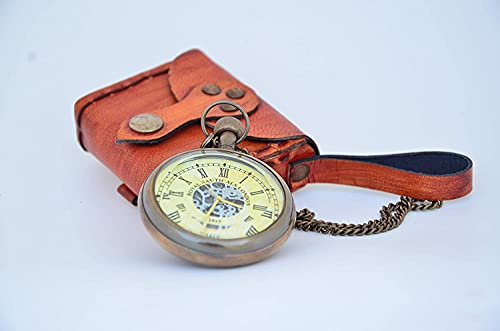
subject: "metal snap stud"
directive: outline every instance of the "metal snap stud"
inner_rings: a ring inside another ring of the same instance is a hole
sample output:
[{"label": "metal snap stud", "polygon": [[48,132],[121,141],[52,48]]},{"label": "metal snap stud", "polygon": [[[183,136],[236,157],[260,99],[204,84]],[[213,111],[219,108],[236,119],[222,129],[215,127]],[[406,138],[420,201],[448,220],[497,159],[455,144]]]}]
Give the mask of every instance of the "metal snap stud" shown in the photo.
[{"label": "metal snap stud", "polygon": [[145,113],[133,116],[129,121],[129,127],[134,131],[140,133],[150,133],[155,132],[159,130],[163,127],[164,123],[162,119],[158,116],[153,114]]},{"label": "metal snap stud", "polygon": [[237,110],[237,108],[229,104],[223,104],[219,106],[220,109],[225,112],[232,112]]},{"label": "metal snap stud", "polygon": [[301,165],[297,165],[292,171],[290,177],[291,181],[296,182],[298,182],[304,180],[309,174],[310,170],[308,166],[304,164],[299,164]]},{"label": "metal snap stud", "polygon": [[234,88],[232,88],[226,91],[226,96],[232,99],[238,99],[242,98],[245,94],[245,92],[243,89],[236,87]]},{"label": "metal snap stud", "polygon": [[208,95],[216,95],[220,93],[221,91],[220,87],[214,84],[207,84],[202,87],[203,94],[204,93]]}]

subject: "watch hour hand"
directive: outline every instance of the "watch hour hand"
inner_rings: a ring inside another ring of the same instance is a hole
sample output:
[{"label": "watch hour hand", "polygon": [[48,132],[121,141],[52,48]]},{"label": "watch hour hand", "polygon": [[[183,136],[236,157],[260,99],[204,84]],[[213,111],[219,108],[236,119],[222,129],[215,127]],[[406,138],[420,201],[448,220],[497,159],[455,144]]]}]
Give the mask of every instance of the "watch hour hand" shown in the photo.
[{"label": "watch hour hand", "polygon": [[219,202],[220,202],[220,197],[217,196],[215,200],[207,212],[205,218],[205,222],[208,222],[210,216]]}]

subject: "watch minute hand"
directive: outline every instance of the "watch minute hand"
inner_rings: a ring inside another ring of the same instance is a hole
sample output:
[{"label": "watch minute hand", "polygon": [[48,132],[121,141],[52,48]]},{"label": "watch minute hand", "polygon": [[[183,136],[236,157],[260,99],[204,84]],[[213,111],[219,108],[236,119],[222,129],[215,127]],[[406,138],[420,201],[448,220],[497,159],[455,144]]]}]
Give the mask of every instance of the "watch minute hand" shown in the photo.
[{"label": "watch minute hand", "polygon": [[219,200],[220,202],[228,204],[234,206],[238,208],[242,208],[243,206],[230,201],[226,200],[222,198],[219,198]]}]

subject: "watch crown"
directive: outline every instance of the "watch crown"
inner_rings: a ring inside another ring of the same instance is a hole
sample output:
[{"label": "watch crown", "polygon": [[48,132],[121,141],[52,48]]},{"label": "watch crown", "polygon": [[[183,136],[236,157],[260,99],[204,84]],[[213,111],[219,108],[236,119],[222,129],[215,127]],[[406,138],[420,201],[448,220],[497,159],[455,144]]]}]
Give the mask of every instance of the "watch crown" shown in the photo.
[{"label": "watch crown", "polygon": [[220,136],[224,131],[228,131],[232,132],[236,135],[238,139],[243,136],[244,132],[244,128],[240,121],[236,118],[235,117],[227,116],[228,117],[223,117],[219,119],[216,123],[214,127],[214,135],[216,136]]},{"label": "watch crown", "polygon": [[235,149],[236,141],[241,138],[244,134],[244,130],[243,126],[239,120],[234,117],[224,117],[219,119],[216,123],[214,127],[214,136],[219,138],[219,147],[227,149]]}]

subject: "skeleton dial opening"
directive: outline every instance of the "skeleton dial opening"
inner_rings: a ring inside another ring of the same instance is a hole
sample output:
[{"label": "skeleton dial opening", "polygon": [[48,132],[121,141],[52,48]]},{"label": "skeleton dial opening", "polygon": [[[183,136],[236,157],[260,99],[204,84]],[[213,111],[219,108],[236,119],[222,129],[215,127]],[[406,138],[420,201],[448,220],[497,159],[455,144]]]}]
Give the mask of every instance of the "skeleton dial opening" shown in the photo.
[{"label": "skeleton dial opening", "polygon": [[253,236],[263,231],[273,224],[280,215],[284,205],[284,193],[280,183],[274,174],[261,165],[237,154],[221,154],[201,152],[198,156],[189,155],[168,165],[159,172],[156,178],[154,189],[156,198],[161,210],[169,220],[177,224],[186,230],[200,236],[223,239],[233,239]]}]

